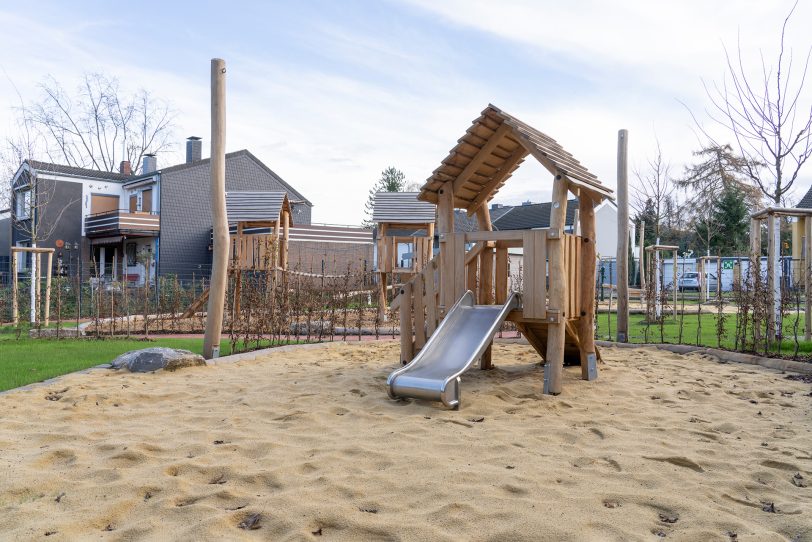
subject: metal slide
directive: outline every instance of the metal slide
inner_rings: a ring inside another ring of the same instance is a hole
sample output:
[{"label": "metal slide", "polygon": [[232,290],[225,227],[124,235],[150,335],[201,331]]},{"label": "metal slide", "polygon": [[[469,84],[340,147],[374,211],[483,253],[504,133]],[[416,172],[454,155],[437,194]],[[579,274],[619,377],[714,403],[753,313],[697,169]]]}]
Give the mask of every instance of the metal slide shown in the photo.
[{"label": "metal slide", "polygon": [[475,305],[473,294],[469,289],[452,308],[420,351],[411,362],[391,373],[387,381],[388,393],[391,398],[408,397],[442,402],[448,407],[458,409],[460,401],[460,376],[480,359],[508,314],[519,306],[519,296],[514,291],[504,305]]}]

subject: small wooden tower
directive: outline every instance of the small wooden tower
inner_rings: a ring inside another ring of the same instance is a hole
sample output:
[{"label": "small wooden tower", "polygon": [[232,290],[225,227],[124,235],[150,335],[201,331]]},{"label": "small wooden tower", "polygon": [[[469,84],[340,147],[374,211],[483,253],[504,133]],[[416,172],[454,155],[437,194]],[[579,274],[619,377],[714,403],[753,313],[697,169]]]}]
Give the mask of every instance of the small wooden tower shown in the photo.
[{"label": "small wooden tower", "polygon": [[[288,248],[289,228],[293,225],[291,207],[286,192],[255,192],[226,192],[226,205],[230,233],[228,275],[235,280],[234,304],[232,308],[235,313],[240,310],[240,295],[243,272],[264,272],[268,273],[287,270],[288,264]],[[189,318],[202,309],[210,294],[207,287],[185,311],[180,318]]]},{"label": "small wooden tower", "polygon": [[433,244],[436,209],[434,204],[417,200],[417,192],[379,192],[375,194],[372,221],[377,227],[377,257],[376,264],[380,287],[379,300],[379,316],[384,317],[387,307],[387,290],[389,281],[395,286],[395,276],[399,277],[400,281],[408,280],[416,274],[421,272],[425,266],[433,257]]}]

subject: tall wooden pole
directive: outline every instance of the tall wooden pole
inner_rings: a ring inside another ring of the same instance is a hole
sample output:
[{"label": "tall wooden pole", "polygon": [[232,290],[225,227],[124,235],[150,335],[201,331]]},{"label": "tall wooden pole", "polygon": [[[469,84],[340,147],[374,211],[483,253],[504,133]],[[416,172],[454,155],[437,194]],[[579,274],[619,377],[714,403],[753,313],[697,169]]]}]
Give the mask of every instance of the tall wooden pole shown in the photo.
[{"label": "tall wooden pole", "polygon": [[[563,232],[565,225],[568,187],[563,176],[557,173],[553,186],[549,233],[553,235],[547,238],[550,281],[548,317],[555,313],[556,318],[548,324],[547,347],[545,359],[543,393],[557,395],[561,393],[562,388],[566,322],[572,315],[566,313],[569,279],[565,273],[564,248]],[[543,272],[536,276],[543,277]],[[575,273],[575,268],[569,271]]]},{"label": "tall wooden pole", "polygon": [[645,229],[645,222],[640,221],[639,244],[639,266],[640,286],[642,294],[641,295],[641,299],[645,294],[646,286],[644,259]]},{"label": "tall wooden pole", "polygon": [[628,145],[628,131],[622,128],[618,133],[617,174],[618,236],[616,261],[617,279],[617,342],[628,342],[628,305],[629,301],[628,292],[628,262],[629,240],[629,215],[627,155]]},{"label": "tall wooden pole", "polygon": [[779,252],[776,246],[776,237],[775,233],[776,227],[775,215],[769,214],[767,216],[768,245],[767,278],[767,287],[768,291],[767,298],[767,333],[768,341],[773,342],[775,339],[776,326],[775,315],[776,311],[775,294],[776,289],[781,286],[776,284],[778,276],[776,268],[776,256]]},{"label": "tall wooden pole", "polygon": [[[50,315],[51,281],[52,279],[53,251],[49,251],[47,254],[46,281],[46,288],[44,308],[44,324],[46,327],[49,325]],[[111,318],[113,316],[111,312]]]},{"label": "tall wooden pole", "polygon": [[226,212],[225,191],[225,154],[226,120],[225,86],[226,74],[225,61],[221,59],[211,59],[211,197],[213,224],[213,258],[203,354],[206,359],[219,358],[227,278],[229,234]]}]

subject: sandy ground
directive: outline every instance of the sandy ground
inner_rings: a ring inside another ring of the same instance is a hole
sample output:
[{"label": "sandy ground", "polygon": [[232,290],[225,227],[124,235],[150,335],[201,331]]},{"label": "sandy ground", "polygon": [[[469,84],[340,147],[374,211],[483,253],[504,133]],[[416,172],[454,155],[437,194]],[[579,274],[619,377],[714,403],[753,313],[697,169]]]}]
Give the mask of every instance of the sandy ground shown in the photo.
[{"label": "sandy ground", "polygon": [[497,345],[494,353],[495,371],[472,371],[463,378],[462,410],[449,412],[437,404],[388,400],[383,383],[398,359],[397,343],[336,344],[272,353],[255,360],[146,376],[100,371],[67,376],[54,383],[0,395],[0,538],[63,540],[362,540],[714,540],[812,540],[812,387],[770,370],[653,350],[605,350],[599,381],[580,382],[578,368],[566,370],[564,393],[558,397],[541,396],[541,371],[529,346]]}]

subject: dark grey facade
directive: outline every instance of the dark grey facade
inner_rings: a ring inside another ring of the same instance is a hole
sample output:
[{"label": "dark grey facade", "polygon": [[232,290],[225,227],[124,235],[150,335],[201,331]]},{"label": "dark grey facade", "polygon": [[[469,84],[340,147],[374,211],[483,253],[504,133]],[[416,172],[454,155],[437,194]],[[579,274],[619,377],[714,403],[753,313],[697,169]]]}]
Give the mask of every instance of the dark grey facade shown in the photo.
[{"label": "dark grey facade", "polygon": [[10,213],[6,216],[0,213],[0,284],[6,284],[9,280],[11,270],[10,264],[11,230],[11,222]]},{"label": "dark grey facade", "polygon": [[[183,278],[189,277],[193,274],[208,276],[211,263],[210,243],[212,225],[210,179],[210,160],[206,159],[160,170],[160,212],[161,228],[159,252],[159,275],[175,274]],[[244,150],[226,155],[226,191],[285,191],[291,203],[294,224],[311,224],[311,203],[249,152]]]}]

